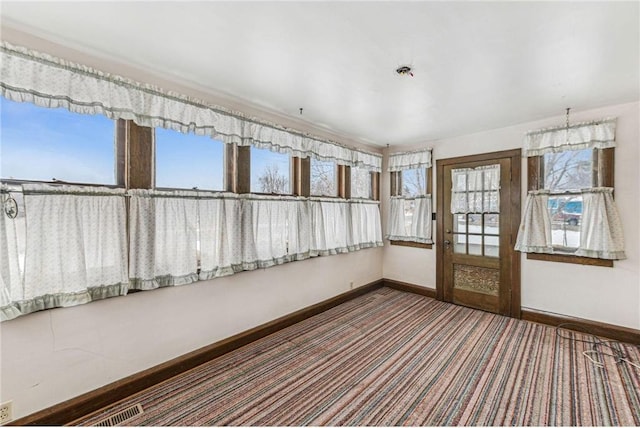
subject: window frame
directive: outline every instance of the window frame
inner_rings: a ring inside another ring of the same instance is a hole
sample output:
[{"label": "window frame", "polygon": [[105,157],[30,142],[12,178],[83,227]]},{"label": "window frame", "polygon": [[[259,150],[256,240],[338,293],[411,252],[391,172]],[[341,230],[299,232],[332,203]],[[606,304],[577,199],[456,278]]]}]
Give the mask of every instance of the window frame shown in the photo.
[{"label": "window frame", "polygon": [[[390,174],[390,196],[402,196],[402,171],[392,171]],[[430,244],[413,241],[408,241],[390,240],[390,245],[410,247],[417,248],[432,249],[434,244]],[[425,168],[426,191],[425,195],[432,195],[432,188],[433,182],[432,171],[433,167]],[[433,220],[433,213],[432,214],[432,222]]]},{"label": "window frame", "polygon": [[[594,173],[593,182],[593,187],[609,187],[614,188],[614,178],[615,148],[607,148],[605,149],[594,149],[594,165],[593,169]],[[613,267],[613,260],[593,258],[573,255],[568,253],[562,254],[527,253],[527,259],[532,260],[556,262],[585,265],[608,267]],[[527,181],[528,191],[540,190],[544,188],[544,155],[532,156],[527,158]]]}]

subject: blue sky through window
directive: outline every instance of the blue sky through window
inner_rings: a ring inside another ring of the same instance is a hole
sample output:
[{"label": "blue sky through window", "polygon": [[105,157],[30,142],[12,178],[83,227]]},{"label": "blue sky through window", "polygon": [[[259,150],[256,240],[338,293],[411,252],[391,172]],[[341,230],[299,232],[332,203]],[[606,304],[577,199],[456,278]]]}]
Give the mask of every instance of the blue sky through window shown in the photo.
[{"label": "blue sky through window", "polygon": [[101,115],[80,115],[61,108],[53,109],[39,107],[30,103],[17,103],[0,96],[0,176],[4,178],[49,181],[53,178],[64,181],[109,184],[115,184],[115,151],[114,140],[115,126],[113,121]]},{"label": "blue sky through window", "polygon": [[184,134],[174,131],[160,128],[156,128],[155,132],[156,150],[156,187],[183,188],[189,189],[196,187],[203,190],[224,190],[224,144],[207,136],[200,136],[192,134]]},{"label": "blue sky through window", "polygon": [[[97,184],[115,184],[115,122],[105,116],[77,114],[62,108],[53,109],[40,107],[28,102],[22,103],[14,102],[0,96],[0,177],[7,178],[42,181],[49,181],[54,178],[64,181]],[[199,136],[158,128],[155,130],[156,150],[156,186],[161,187],[212,190],[224,190],[224,144],[207,136]],[[252,191],[259,192],[261,188],[259,178],[269,166],[277,166],[279,173],[286,181],[284,193],[289,193],[290,156],[252,147],[251,160],[252,173],[251,182]]]}]

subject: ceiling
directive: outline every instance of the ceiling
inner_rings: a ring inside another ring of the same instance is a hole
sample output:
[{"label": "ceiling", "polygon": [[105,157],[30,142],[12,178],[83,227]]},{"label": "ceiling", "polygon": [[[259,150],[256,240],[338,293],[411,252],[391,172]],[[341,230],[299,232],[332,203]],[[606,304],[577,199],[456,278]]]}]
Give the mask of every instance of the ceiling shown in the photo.
[{"label": "ceiling", "polygon": [[[244,105],[286,116],[352,140],[377,145],[412,144],[511,125],[563,114],[565,106],[580,110],[640,99],[640,2],[280,2],[1,2],[2,25],[44,38],[94,56],[111,58],[131,66],[150,70],[157,75],[183,85],[195,85],[213,94],[221,94]],[[396,75],[395,68],[406,64],[413,67],[414,77]]]}]

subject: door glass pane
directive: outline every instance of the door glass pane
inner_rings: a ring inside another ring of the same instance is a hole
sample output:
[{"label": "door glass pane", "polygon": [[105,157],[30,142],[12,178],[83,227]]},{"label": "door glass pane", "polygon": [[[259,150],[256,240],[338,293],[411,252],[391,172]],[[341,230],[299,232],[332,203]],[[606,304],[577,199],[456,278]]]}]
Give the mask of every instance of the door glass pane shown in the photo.
[{"label": "door glass pane", "polygon": [[463,234],[454,234],[453,237],[453,247],[454,253],[462,254],[466,254],[466,236]]},{"label": "door glass pane", "polygon": [[499,234],[499,214],[484,214],[484,233],[487,234],[495,234],[495,235]]},{"label": "door glass pane", "polygon": [[473,255],[482,255],[482,236],[480,235],[469,235],[468,238],[469,242],[468,249],[468,254]]},{"label": "door glass pane", "polygon": [[499,237],[495,236],[484,236],[484,248],[485,256],[492,257],[499,257]]},{"label": "door glass pane", "polygon": [[463,233],[465,233],[467,229],[466,216],[466,214],[454,214],[453,219],[453,228],[454,232]]},{"label": "door glass pane", "polygon": [[468,232],[471,233],[478,233],[478,234],[482,233],[482,214],[468,214]]}]

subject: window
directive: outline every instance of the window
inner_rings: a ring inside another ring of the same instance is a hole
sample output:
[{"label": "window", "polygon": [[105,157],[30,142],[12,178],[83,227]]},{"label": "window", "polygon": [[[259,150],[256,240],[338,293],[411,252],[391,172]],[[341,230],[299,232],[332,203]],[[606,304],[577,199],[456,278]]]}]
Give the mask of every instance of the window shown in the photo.
[{"label": "window", "polygon": [[224,190],[224,143],[214,140],[210,137],[191,134],[184,134],[174,131],[156,127],[155,131],[156,173],[156,187],[163,188],[178,188],[189,189],[196,188],[204,190]]},{"label": "window", "polygon": [[49,181],[54,178],[61,181],[96,184],[116,184],[115,169],[114,121],[100,115],[84,115],[73,113],[65,109],[55,109],[40,107],[30,103],[14,102],[0,96],[2,151],[0,167],[2,178],[41,181]]},{"label": "window", "polygon": [[[428,179],[431,173],[431,167],[412,168],[408,166],[400,165],[396,171],[391,171],[391,194],[389,224],[387,237],[392,245],[399,245],[426,248],[432,248],[431,215],[432,217],[431,184]],[[417,155],[428,155],[428,159],[424,164],[430,165],[431,159],[431,151],[425,151]],[[415,160],[414,154],[395,154],[399,157],[407,157]]]},{"label": "window", "polygon": [[372,183],[371,172],[367,169],[356,167],[351,167],[350,171],[351,177],[351,198],[363,198],[368,199],[372,198]]},{"label": "window", "polygon": [[580,224],[583,203],[581,189],[593,187],[594,181],[597,186],[597,169],[594,171],[594,161],[597,157],[594,149],[579,150],[544,154],[541,160],[541,170],[543,188],[550,191],[548,206],[552,229],[552,246],[557,250],[568,252],[574,252],[580,245]]},{"label": "window", "polygon": [[291,166],[291,157],[286,154],[282,154],[271,151],[267,149],[261,149],[251,146],[251,191],[255,193],[282,194],[291,194],[290,176]]},{"label": "window", "polygon": [[451,210],[453,217],[453,249],[455,253],[492,257],[499,257],[499,241],[500,199],[499,195],[500,183],[500,163],[472,168],[452,169]]},{"label": "window", "polygon": [[552,244],[555,250],[570,253],[575,252],[580,244],[580,224],[582,212],[583,200],[581,190],[593,187],[594,182],[597,186],[597,167],[594,171],[594,162],[597,158],[596,150],[592,149],[578,150],[544,154],[540,160],[542,183],[543,188],[550,191],[548,206],[552,230]]},{"label": "window", "polygon": [[545,260],[613,267],[613,260],[625,259],[624,238],[620,216],[614,198],[614,157],[616,118],[609,118],[570,125],[568,110],[565,125],[528,132],[525,136],[524,153],[528,160],[528,195],[524,213],[515,246],[516,250],[526,253],[530,259]]},{"label": "window", "polygon": [[311,159],[310,163],[311,175],[311,195],[318,196],[337,196],[337,166],[335,162],[327,161],[322,161],[315,159]]}]

